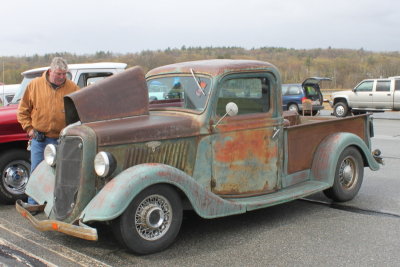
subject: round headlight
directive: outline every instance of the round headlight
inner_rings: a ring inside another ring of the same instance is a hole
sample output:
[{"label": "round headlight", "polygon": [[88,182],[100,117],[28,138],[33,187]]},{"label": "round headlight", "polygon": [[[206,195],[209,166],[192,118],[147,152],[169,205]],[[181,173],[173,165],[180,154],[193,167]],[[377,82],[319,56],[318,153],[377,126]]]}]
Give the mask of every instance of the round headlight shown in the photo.
[{"label": "round headlight", "polygon": [[94,166],[96,174],[101,177],[105,177],[114,171],[115,167],[115,162],[114,157],[110,153],[101,151],[95,157],[94,162]]},{"label": "round headlight", "polygon": [[53,167],[56,163],[56,158],[57,150],[55,145],[53,144],[49,144],[45,147],[44,154],[44,158],[47,164]]}]

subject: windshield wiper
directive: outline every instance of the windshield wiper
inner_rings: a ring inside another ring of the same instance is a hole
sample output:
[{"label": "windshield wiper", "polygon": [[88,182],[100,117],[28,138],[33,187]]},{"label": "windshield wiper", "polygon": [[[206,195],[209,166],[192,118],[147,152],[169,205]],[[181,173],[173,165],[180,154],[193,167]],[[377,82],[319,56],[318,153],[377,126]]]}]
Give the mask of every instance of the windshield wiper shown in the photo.
[{"label": "windshield wiper", "polygon": [[193,69],[192,68],[190,69],[193,79],[195,80],[198,87],[203,95],[205,96],[205,93],[203,89],[200,85],[199,81],[196,79]]}]

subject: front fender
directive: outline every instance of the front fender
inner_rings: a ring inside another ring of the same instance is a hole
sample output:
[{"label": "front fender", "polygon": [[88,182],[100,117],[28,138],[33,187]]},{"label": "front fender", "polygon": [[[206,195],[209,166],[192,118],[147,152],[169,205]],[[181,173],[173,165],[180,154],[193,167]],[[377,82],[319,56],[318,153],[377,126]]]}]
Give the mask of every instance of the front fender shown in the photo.
[{"label": "front fender", "polygon": [[336,133],[328,136],[322,141],[314,155],[314,159],[312,164],[311,177],[313,179],[326,182],[332,185],[334,180],[336,167],[338,161],[340,156],[344,149],[350,146],[356,147],[359,151],[364,160],[364,166],[369,166],[371,170],[379,170],[379,165],[373,157],[370,150],[364,142],[360,137],[354,134],[350,133],[342,133]]},{"label": "front fender", "polygon": [[191,203],[198,215],[204,218],[212,218],[243,213],[245,212],[245,206],[223,199],[209,191],[204,187],[195,181],[192,177],[177,169],[167,165],[161,164],[149,163],[137,165],[127,169],[118,175],[105,185],[102,189],[90,202],[85,208],[80,217],[83,222],[96,221],[108,221],[116,218],[123,213],[134,198],[144,189],[152,185],[163,183],[170,184],[178,188],[184,193]]},{"label": "front fender", "polygon": [[340,94],[342,95],[337,95],[333,96],[332,101],[332,107],[338,102],[342,102],[343,100],[344,99],[349,106],[350,102],[349,104],[349,99],[348,95],[346,95]]},{"label": "front fender", "polygon": [[50,167],[45,161],[42,161],[35,169],[29,178],[25,191],[26,194],[32,198],[38,203],[42,205],[46,203],[45,213],[49,216],[51,209],[52,211],[54,197],[55,177],[55,172],[54,168]]}]

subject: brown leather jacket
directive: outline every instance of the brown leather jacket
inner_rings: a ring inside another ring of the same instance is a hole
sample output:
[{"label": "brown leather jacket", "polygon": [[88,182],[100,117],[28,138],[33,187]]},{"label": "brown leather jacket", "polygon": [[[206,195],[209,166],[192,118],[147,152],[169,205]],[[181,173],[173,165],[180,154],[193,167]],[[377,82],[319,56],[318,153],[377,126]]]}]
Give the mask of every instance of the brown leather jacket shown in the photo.
[{"label": "brown leather jacket", "polygon": [[28,85],[24,94],[24,95],[19,104],[17,118],[23,129],[28,133],[32,128],[45,133],[47,137],[54,138],[58,138],[60,131],[66,126],[65,119],[64,103],[63,98],[66,95],[76,91],[80,88],[73,82],[67,79],[65,83],[57,89],[53,89],[51,85],[47,79],[48,71],[45,71],[42,76],[31,81]]}]

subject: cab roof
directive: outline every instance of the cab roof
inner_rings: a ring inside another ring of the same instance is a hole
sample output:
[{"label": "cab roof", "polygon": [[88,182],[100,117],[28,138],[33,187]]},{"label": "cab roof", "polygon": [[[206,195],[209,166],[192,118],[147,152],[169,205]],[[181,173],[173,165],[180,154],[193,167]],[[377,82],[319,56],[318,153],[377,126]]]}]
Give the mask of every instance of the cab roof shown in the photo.
[{"label": "cab roof", "polygon": [[172,64],[164,66],[159,67],[151,70],[147,73],[146,78],[149,78],[153,76],[164,74],[191,73],[191,68],[194,73],[200,73],[209,75],[216,76],[227,73],[239,71],[252,71],[270,69],[276,69],[276,67],[270,63],[261,61],[253,60],[242,60],[220,59],[213,59],[207,60],[192,61]]},{"label": "cab roof", "polygon": [[[84,69],[103,69],[107,68],[118,69],[124,69],[128,66],[127,65],[126,63],[106,62],[101,62],[97,63],[93,63],[75,64],[68,64],[68,66],[69,70]],[[20,74],[25,75],[37,73],[41,73],[49,69],[49,66],[45,67],[42,67],[29,70],[23,72]]]}]

